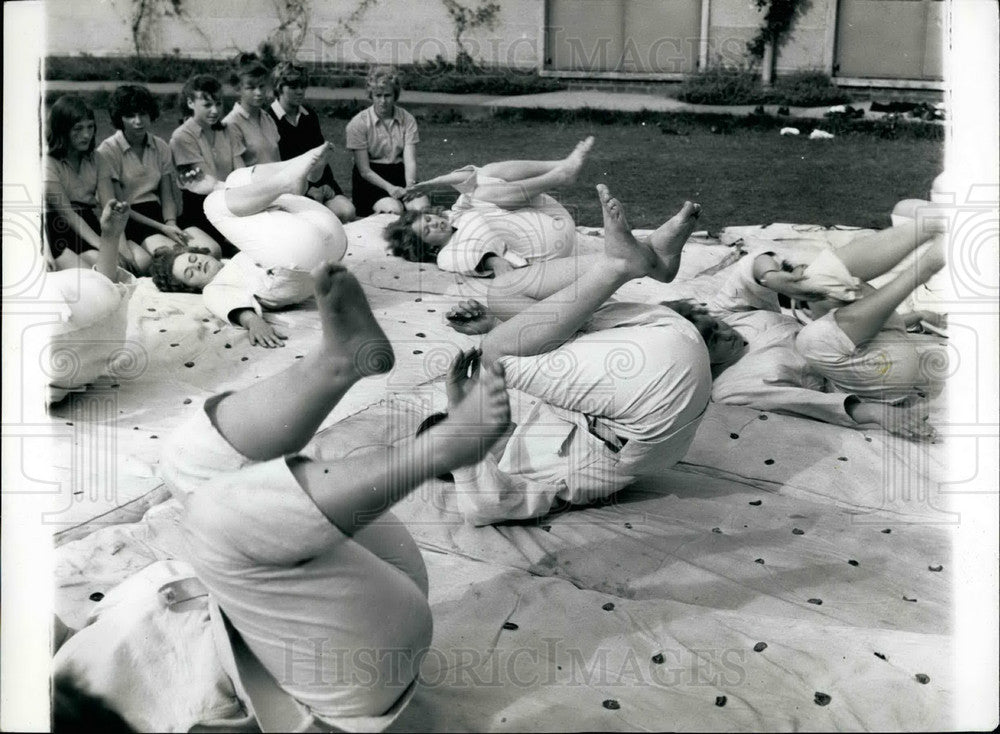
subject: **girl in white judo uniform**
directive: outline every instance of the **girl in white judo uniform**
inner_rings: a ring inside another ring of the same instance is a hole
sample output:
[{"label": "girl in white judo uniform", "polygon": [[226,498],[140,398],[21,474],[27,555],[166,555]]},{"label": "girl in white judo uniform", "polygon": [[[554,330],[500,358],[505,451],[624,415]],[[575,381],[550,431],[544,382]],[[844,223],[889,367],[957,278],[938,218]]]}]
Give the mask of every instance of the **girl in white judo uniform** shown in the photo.
[{"label": "girl in white judo uniform", "polygon": [[[639,477],[668,469],[686,454],[708,403],[711,389],[711,361],[730,361],[745,346],[735,333],[696,313],[691,321],[667,306],[618,302],[608,299],[629,280],[649,276],[667,283],[677,274],[682,248],[696,224],[699,208],[689,202],[645,242],[638,242],[630,232],[620,203],[599,185],[605,221],[605,254],[551,261],[500,277],[489,290],[489,313],[462,304],[449,315],[467,333],[485,333],[480,350],[467,354],[468,365],[502,365],[508,385],[538,399],[526,418],[519,422],[501,449],[475,466],[454,473],[459,507],[468,520],[479,525],[544,515],[560,502],[585,503],[606,498]],[[462,397],[462,371],[449,377],[449,404]]]},{"label": "girl in white judo uniform", "polygon": [[379,326],[356,279],[336,263],[322,263],[312,271],[323,336],[317,349],[285,370],[240,391],[215,395],[168,439],[163,458],[163,475],[173,495],[182,502],[192,565],[226,617],[277,684],[320,723],[350,730],[375,730],[388,724],[412,691],[421,657],[431,641],[431,617],[427,599],[427,577],[420,553],[406,529],[387,509],[432,475],[477,462],[508,426],[510,408],[499,365],[470,382],[445,423],[394,447],[369,451],[336,461],[314,461],[300,455],[323,420],[352,385],[365,376],[387,372],[394,365],[393,349]]},{"label": "girl in white judo uniform", "polygon": [[506,161],[490,163],[482,167],[468,166],[410,187],[406,194],[411,197],[427,195],[442,188],[453,188],[462,194],[449,211],[437,208],[406,212],[386,228],[385,234],[393,254],[415,262],[435,262],[442,270],[473,276],[495,275],[530,264],[570,256],[576,249],[575,223],[569,212],[547,192],[574,182],[594,139],[588,138],[577,145],[574,151],[564,159],[553,161]]},{"label": "girl in white judo uniform", "polygon": [[326,166],[332,149],[326,144],[287,162],[261,164],[233,171],[222,185],[205,199],[205,216],[240,250],[230,261],[221,261],[206,252],[191,248],[158,251],[151,267],[151,276],[160,291],[202,292],[207,307],[220,319],[248,329],[251,343],[269,348],[282,346],[284,337],[263,319],[263,309],[276,309],[300,303],[313,295],[313,285],[310,272],[318,263],[343,258],[347,245],[346,235],[339,220],[328,208],[303,195],[308,175],[314,168]]}]

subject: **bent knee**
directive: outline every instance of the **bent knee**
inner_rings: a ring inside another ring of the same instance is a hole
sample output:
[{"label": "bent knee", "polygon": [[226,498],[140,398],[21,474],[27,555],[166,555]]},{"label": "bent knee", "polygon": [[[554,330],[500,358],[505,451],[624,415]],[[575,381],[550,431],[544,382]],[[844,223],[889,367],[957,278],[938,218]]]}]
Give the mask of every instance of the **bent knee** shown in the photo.
[{"label": "bent knee", "polygon": [[403,213],[404,207],[400,201],[392,197],[386,196],[375,202],[373,209],[373,214],[393,214],[398,215]]}]

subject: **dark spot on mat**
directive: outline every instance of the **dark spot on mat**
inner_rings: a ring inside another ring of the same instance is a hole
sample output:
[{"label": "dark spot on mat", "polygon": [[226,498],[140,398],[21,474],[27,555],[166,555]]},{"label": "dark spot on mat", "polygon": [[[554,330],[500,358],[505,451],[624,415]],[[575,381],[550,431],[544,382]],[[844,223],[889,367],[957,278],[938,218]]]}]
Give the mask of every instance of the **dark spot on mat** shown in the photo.
[{"label": "dark spot on mat", "polygon": [[615,607],[614,603],[610,602],[603,604],[601,608],[605,611],[613,611]]},{"label": "dark spot on mat", "polygon": [[304,357],[304,355],[297,355],[296,354],[295,359],[303,359]]},{"label": "dark spot on mat", "polygon": [[71,493],[75,496],[82,495],[84,492],[81,490]]},{"label": "dark spot on mat", "polygon": [[550,532],[551,530],[551,525],[544,525],[540,527],[542,528],[541,529],[546,532]]},{"label": "dark spot on mat", "polygon": [[399,280],[401,276],[395,275],[394,274],[393,279]]},{"label": "dark spot on mat", "polygon": [[887,661],[888,657],[884,654],[876,651],[874,654],[876,657],[884,661]]},{"label": "dark spot on mat", "polygon": [[764,461],[765,465],[772,465],[776,462],[772,459],[768,459]]},{"label": "dark spot on mat", "polygon": [[329,469],[324,469],[324,474],[329,474]]},{"label": "dark spot on mat", "polygon": [[807,600],[807,602],[816,605],[822,605],[822,600],[818,598],[811,598]]},{"label": "dark spot on mat", "polygon": [[119,384],[116,383],[111,385],[111,388],[116,389],[120,388],[120,384]]},{"label": "dark spot on mat", "polygon": [[248,361],[249,358],[245,356],[243,356],[242,358],[241,356],[241,361]]},{"label": "dark spot on mat", "polygon": [[66,421],[66,425],[68,426],[72,426],[73,424],[74,423],[70,421]]},{"label": "dark spot on mat", "polygon": [[295,567],[299,567],[303,566],[313,560],[313,557],[308,557],[300,560],[294,564]]},{"label": "dark spot on mat", "polygon": [[420,338],[426,338],[426,334],[422,332],[417,332],[415,335]]},{"label": "dark spot on mat", "polygon": [[167,333],[165,332],[168,330],[160,328],[159,333]]},{"label": "dark spot on mat", "polygon": [[832,701],[831,696],[825,693],[819,692],[815,692],[814,697],[814,701],[818,706],[824,706],[828,705]]},{"label": "dark spot on mat", "polygon": [[859,565],[858,561],[854,560],[855,559],[851,559],[847,561],[849,565],[857,567]]},{"label": "dark spot on mat", "polygon": [[216,334],[220,333],[221,330],[219,329],[217,329],[212,332],[214,336],[214,334]]},{"label": "dark spot on mat", "polygon": [[436,309],[427,309],[427,312],[430,313],[435,313],[436,311]]},{"label": "dark spot on mat", "polygon": [[762,558],[756,558],[754,562],[758,564],[764,565],[765,563],[764,559]]},{"label": "dark spot on mat", "polygon": [[180,345],[177,343],[172,343],[171,342],[170,347],[176,347]]},{"label": "dark spot on mat", "polygon": [[504,622],[501,629],[508,630],[516,630],[520,628],[516,623],[510,622]]},{"label": "dark spot on mat", "polygon": [[413,350],[413,354],[417,355],[422,354],[423,354],[423,351],[418,349],[417,350]]},{"label": "dark spot on mat", "polygon": [[226,343],[224,346],[224,348],[229,349],[233,348],[232,347],[230,343]]},{"label": "dark spot on mat", "polygon": [[729,437],[734,440],[739,438],[739,434],[734,432],[733,432],[729,434]]},{"label": "dark spot on mat", "polygon": [[139,427],[134,425],[133,430],[139,430]]},{"label": "dark spot on mat", "polygon": [[718,534],[722,534],[722,530],[718,527],[713,527],[712,530],[712,532]]},{"label": "dark spot on mat", "polygon": [[922,684],[926,684],[930,682],[930,677],[925,674],[919,673],[914,676],[918,682]]},{"label": "dark spot on mat", "polygon": [[940,572],[944,569],[942,565],[930,565],[932,566],[928,566],[928,570],[934,572]]},{"label": "dark spot on mat", "polygon": [[414,299],[414,302],[421,302],[422,300],[422,298],[420,297],[418,297]]},{"label": "dark spot on mat", "polygon": [[657,653],[651,657],[651,661],[655,664],[659,665],[664,663],[665,659],[663,653]]},{"label": "dark spot on mat", "polygon": [[880,531],[880,532],[884,534],[889,534],[892,532],[891,528],[887,528]]},{"label": "dark spot on mat", "polygon": [[613,699],[607,699],[602,702],[603,707],[609,710],[616,710],[620,709],[620,704],[617,700]]},{"label": "dark spot on mat", "polygon": [[561,666],[557,666],[557,670],[562,670],[562,666],[560,665]]},{"label": "dark spot on mat", "polygon": [[917,602],[917,598],[910,598],[903,594],[902,598],[904,601],[911,602]]},{"label": "dark spot on mat", "polygon": [[626,529],[632,529],[633,527],[631,523],[627,522],[623,524]]},{"label": "dark spot on mat", "polygon": [[848,460],[849,459],[845,456],[840,456],[839,458],[838,456],[838,461],[847,462]]},{"label": "dark spot on mat", "polygon": [[759,642],[754,645],[753,650],[756,652],[762,652],[768,647],[767,643],[763,642]]},{"label": "dark spot on mat", "polygon": [[154,308],[150,307],[146,309],[150,312],[154,312],[157,310]]},{"label": "dark spot on mat", "polygon": [[749,501],[748,504],[752,506],[761,506],[763,501],[759,500],[755,500],[753,501]]},{"label": "dark spot on mat", "polygon": [[206,323],[210,322],[210,319],[208,318],[203,318],[202,321]]},{"label": "dark spot on mat", "polygon": [[715,705],[719,707],[725,706],[727,702],[727,698],[724,694],[715,698]]},{"label": "dark spot on mat", "polygon": [[764,414],[762,414],[758,416],[758,419],[764,421],[768,420],[768,416]]},{"label": "dark spot on mat", "polygon": [[154,434],[155,435],[150,435],[150,439],[157,439],[158,437],[158,436]]},{"label": "dark spot on mat", "polygon": [[104,597],[104,594],[100,592],[95,592],[89,595],[89,599],[92,601],[97,602],[101,601]]},{"label": "dark spot on mat", "polygon": [[868,442],[872,442],[872,438],[867,436],[865,436],[865,441]]},{"label": "dark spot on mat", "polygon": [[192,362],[186,362],[185,365],[185,367],[190,368],[194,367],[196,363]]},{"label": "dark spot on mat", "polygon": [[804,535],[804,531],[798,528],[793,528],[792,533],[792,534],[797,535]]}]

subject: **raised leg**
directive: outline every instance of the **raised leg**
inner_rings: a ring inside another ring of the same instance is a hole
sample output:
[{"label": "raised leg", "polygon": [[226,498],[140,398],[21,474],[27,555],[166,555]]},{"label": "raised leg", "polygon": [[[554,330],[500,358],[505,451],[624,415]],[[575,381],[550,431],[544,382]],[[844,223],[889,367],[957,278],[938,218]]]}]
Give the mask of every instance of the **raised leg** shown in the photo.
[{"label": "raised leg", "polygon": [[[552,261],[544,264],[546,268],[556,265],[552,274],[541,278],[528,292],[533,303],[510,319],[499,324],[485,336],[482,343],[483,359],[489,363],[504,355],[527,356],[551,351],[572,337],[610,296],[629,280],[649,275],[661,265],[660,260],[650,247],[637,241],[631,233],[621,204],[609,194],[605,186],[599,187],[605,226],[605,253],[592,259],[577,261],[588,267],[579,270],[576,280],[566,282],[573,271],[573,262]],[[505,276],[516,277],[516,271]],[[536,300],[530,296],[538,296],[542,300]]]},{"label": "raised leg", "polygon": [[915,270],[901,273],[888,284],[837,310],[834,316],[837,323],[856,346],[874,337],[883,327],[888,319],[915,288],[921,285],[942,268],[944,264],[942,234],[934,238],[927,251],[921,254],[916,263]]},{"label": "raised leg", "polygon": [[884,274],[894,267],[930,238],[944,229],[943,220],[928,216],[924,217],[919,216],[912,221],[888,228],[866,236],[860,237],[837,249],[837,255],[852,274],[863,281],[871,280]]},{"label": "raised leg", "polygon": [[225,190],[225,202],[231,213],[237,216],[246,216],[260,212],[272,204],[277,197],[283,194],[302,194],[306,189],[308,176],[317,165],[325,165],[331,148],[325,143],[302,155],[281,163],[261,164],[254,167],[251,182],[247,185]]},{"label": "raised leg", "polygon": [[[554,165],[547,162],[511,161],[489,164],[480,170],[483,175],[505,179],[499,183],[483,183],[478,185],[472,195],[474,198],[493,203],[504,208],[517,208],[527,206],[538,195],[573,182],[579,173],[593,144],[593,138],[589,137],[579,143],[571,154]],[[526,177],[512,177],[520,173],[535,173]]]}]

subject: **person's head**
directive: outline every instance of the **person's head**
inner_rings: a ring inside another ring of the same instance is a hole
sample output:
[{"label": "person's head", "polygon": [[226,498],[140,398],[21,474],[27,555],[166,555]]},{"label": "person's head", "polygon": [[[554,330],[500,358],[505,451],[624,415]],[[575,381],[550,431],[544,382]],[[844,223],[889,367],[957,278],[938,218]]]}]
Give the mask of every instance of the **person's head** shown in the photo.
[{"label": "person's head", "polygon": [[453,228],[443,207],[430,207],[419,211],[406,211],[396,220],[386,227],[383,234],[389,243],[392,253],[412,262],[435,262],[438,253],[452,236]]},{"label": "person's head", "polygon": [[47,120],[46,143],[48,154],[58,159],[64,159],[71,153],[83,155],[91,153],[95,146],[96,123],[93,111],[79,96],[65,95],[58,98],[49,111]]},{"label": "person's head", "polygon": [[172,248],[160,248],[153,256],[149,274],[158,290],[162,292],[200,293],[222,268],[222,263],[211,254],[207,248],[176,246]]},{"label": "person's head", "polygon": [[270,73],[255,54],[241,54],[237,59],[237,65],[230,79],[230,83],[236,88],[240,96],[240,103],[245,109],[260,108],[267,100],[270,87]]},{"label": "person's head", "polygon": [[375,66],[369,70],[366,81],[367,94],[372,101],[376,114],[380,117],[388,117],[392,115],[401,92],[400,74],[393,66]]},{"label": "person's head", "polygon": [[309,84],[309,77],[306,67],[287,61],[277,64],[272,73],[272,82],[274,94],[280,105],[287,111],[302,105],[305,99],[305,91]]},{"label": "person's head", "polygon": [[188,79],[180,94],[180,103],[185,117],[193,117],[202,127],[209,127],[218,122],[222,114],[222,87],[219,81],[213,76],[206,74],[196,74]]},{"label": "person's head", "polygon": [[747,343],[732,327],[711,315],[704,307],[689,300],[675,300],[661,303],[678,313],[694,325],[703,339],[709,352],[711,364],[715,367],[731,364],[742,355]]},{"label": "person's head", "polygon": [[146,133],[151,122],[156,120],[159,114],[159,108],[155,98],[146,87],[138,85],[129,85],[117,86],[111,97],[109,104],[109,112],[113,126],[129,135],[141,136]]}]

